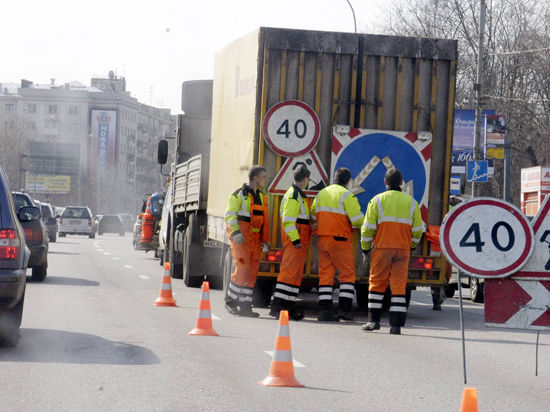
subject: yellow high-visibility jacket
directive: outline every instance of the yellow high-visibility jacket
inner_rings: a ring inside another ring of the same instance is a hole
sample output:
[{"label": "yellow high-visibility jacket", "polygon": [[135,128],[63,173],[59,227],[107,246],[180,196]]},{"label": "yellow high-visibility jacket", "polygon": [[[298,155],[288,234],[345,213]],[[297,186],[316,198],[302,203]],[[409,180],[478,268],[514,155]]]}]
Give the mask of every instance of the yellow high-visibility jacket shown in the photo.
[{"label": "yellow high-visibility jacket", "polygon": [[311,214],[314,218],[317,224],[317,236],[330,236],[343,237],[350,240],[352,235],[352,228],[360,228],[364,217],[361,211],[359,203],[355,195],[345,187],[337,184],[332,184],[319,192],[313,203],[311,210]]},{"label": "yellow high-visibility jacket", "polygon": [[310,225],[310,218],[311,218],[309,205],[307,204],[306,197],[300,188],[293,184],[286,192],[283,198],[281,208],[281,222],[283,230],[287,235],[292,243],[298,243],[300,240],[300,236],[297,224]]},{"label": "yellow high-visibility jacket", "polygon": [[248,185],[243,184],[243,186],[232,193],[229,197],[226,204],[225,220],[231,234],[234,235],[240,232],[244,232],[246,226],[246,232],[261,233],[261,242],[269,242],[270,238],[269,222],[267,198],[259,189],[254,193]]},{"label": "yellow high-visibility jacket", "polygon": [[387,190],[387,191],[377,195],[369,202],[363,225],[361,229],[361,248],[366,251],[371,250],[373,242],[376,248],[385,248],[406,249],[415,248],[418,244],[421,238],[423,231],[423,224],[418,203],[412,197],[405,193],[397,190]]}]

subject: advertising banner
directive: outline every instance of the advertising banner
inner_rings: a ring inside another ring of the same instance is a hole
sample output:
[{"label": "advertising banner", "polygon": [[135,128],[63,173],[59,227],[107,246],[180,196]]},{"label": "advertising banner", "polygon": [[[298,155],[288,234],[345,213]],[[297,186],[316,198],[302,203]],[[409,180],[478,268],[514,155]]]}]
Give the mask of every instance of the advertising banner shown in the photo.
[{"label": "advertising banner", "polygon": [[61,194],[66,194],[70,193],[71,177],[64,175],[46,175],[36,174],[29,172],[25,172],[25,190],[31,193]]},{"label": "advertising banner", "polygon": [[92,162],[100,173],[115,165],[115,154],[117,135],[117,112],[114,110],[91,110],[91,130],[93,138],[96,143],[94,145],[96,149]]}]

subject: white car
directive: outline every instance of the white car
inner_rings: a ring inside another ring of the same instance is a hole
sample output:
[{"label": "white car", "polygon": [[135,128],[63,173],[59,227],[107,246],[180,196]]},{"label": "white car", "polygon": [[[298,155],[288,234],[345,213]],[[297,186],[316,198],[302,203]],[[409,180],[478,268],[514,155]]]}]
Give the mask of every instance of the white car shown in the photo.
[{"label": "white car", "polygon": [[95,232],[92,220],[92,214],[90,210],[87,206],[68,206],[64,208],[59,220],[58,235],[60,237],[64,237],[68,234],[80,234],[87,235],[91,238],[95,238]]}]

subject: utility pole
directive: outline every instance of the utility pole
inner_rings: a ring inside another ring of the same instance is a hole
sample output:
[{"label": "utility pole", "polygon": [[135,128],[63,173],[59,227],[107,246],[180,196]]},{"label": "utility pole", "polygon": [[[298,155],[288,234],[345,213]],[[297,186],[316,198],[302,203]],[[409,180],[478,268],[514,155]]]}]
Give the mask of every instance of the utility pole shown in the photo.
[{"label": "utility pole", "polygon": [[[481,123],[482,117],[481,100],[482,78],[484,48],[484,34],[485,26],[486,4],[485,0],[480,0],[480,9],[479,32],[478,55],[476,79],[476,83],[474,83],[475,99],[475,122],[473,160],[481,160],[481,152],[480,148],[481,138]],[[479,188],[478,183],[472,181],[472,197],[479,197]]]}]

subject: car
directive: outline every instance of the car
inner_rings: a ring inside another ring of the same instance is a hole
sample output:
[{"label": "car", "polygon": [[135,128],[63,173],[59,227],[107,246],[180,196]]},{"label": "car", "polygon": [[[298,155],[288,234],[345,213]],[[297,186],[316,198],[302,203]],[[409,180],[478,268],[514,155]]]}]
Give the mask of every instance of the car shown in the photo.
[{"label": "car", "polygon": [[88,235],[89,238],[95,238],[95,232],[93,228],[92,216],[91,210],[86,206],[66,206],[60,216],[58,232],[59,237],[64,237],[68,234],[75,234]]},{"label": "car", "polygon": [[53,207],[48,203],[40,202],[40,204],[42,215],[42,219],[48,231],[49,241],[52,242],[56,242],[58,226],[57,220],[54,211]]},{"label": "car", "polygon": [[25,243],[24,231],[20,221],[25,223],[31,220],[38,221],[40,217],[40,210],[34,206],[24,206],[19,209],[19,213],[16,212],[12,196],[10,194],[7,178],[3,169],[0,164],[0,344],[7,346],[15,346],[19,340],[19,331],[22,319],[26,285],[26,277],[27,267],[31,252]]},{"label": "car", "polygon": [[134,223],[134,219],[131,214],[119,214],[123,222],[123,226],[125,231],[128,232],[132,232]]},{"label": "car", "polygon": [[123,222],[120,216],[115,214],[104,214],[99,221],[98,230],[98,235],[101,235],[105,233],[117,233],[121,236],[124,236],[125,232],[123,225]]},{"label": "car", "polygon": [[[30,255],[28,267],[32,269],[32,281],[42,281],[47,277],[48,260],[47,256],[49,247],[48,231],[42,219],[35,220],[27,220],[21,223],[24,231],[26,244],[30,251]],[[15,210],[19,213],[20,209],[24,207],[37,207],[41,217],[41,210],[33,198],[29,194],[22,192],[12,192],[12,196],[14,201]]]}]

